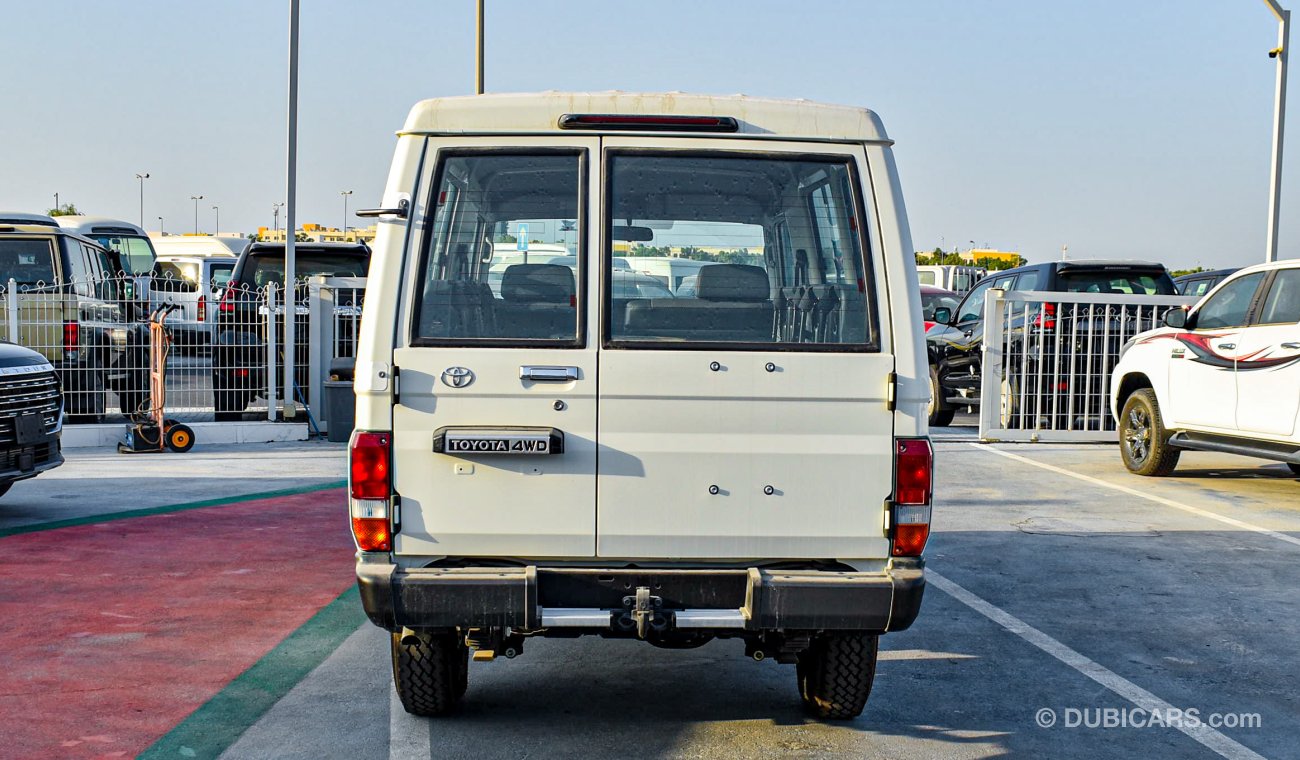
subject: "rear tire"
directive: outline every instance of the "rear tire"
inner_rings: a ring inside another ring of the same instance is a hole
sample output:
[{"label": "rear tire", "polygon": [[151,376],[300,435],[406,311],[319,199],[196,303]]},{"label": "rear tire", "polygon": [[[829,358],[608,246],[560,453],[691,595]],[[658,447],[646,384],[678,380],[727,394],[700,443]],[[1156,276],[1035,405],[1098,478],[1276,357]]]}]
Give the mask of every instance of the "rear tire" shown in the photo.
[{"label": "rear tire", "polygon": [[1168,444],[1169,432],[1164,426],[1156,396],[1152,389],[1144,388],[1135,392],[1126,400],[1118,422],[1120,448],[1123,461],[1129,471],[1139,475],[1157,477],[1169,475],[1177,466],[1182,451]]},{"label": "rear tire", "polygon": [[933,365],[930,369],[930,380],[931,398],[928,410],[929,424],[932,427],[950,426],[955,416],[956,410],[947,406],[942,394],[943,390],[939,382],[937,370]]},{"label": "rear tire", "polygon": [[821,719],[844,720],[855,718],[862,713],[872,688],[878,653],[878,636],[859,633],[822,634],[814,639],[810,648],[799,656],[796,670],[801,695],[805,709]]},{"label": "rear tire", "polygon": [[411,714],[421,716],[436,716],[448,713],[458,705],[467,687],[468,649],[456,634],[406,634],[405,640],[400,632],[391,633],[394,686],[404,709]]}]

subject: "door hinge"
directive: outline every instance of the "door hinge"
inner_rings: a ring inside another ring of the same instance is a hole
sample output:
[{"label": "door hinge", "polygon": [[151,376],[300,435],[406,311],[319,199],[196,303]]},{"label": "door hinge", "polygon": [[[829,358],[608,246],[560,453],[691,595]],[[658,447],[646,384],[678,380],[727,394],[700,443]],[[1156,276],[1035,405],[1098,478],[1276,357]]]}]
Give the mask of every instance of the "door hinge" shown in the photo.
[{"label": "door hinge", "polygon": [[890,372],[887,379],[886,401],[887,405],[887,410],[891,412],[896,411],[897,401],[897,372]]}]

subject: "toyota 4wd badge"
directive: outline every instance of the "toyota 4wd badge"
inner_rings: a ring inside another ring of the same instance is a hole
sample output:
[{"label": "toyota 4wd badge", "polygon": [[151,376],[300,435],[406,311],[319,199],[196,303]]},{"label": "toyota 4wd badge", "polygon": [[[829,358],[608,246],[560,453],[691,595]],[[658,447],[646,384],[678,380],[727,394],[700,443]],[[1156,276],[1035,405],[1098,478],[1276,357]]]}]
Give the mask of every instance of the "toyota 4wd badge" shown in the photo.
[{"label": "toyota 4wd badge", "polygon": [[459,389],[469,386],[474,381],[475,377],[474,373],[466,367],[454,366],[445,370],[441,375],[441,379],[444,384],[450,387]]}]

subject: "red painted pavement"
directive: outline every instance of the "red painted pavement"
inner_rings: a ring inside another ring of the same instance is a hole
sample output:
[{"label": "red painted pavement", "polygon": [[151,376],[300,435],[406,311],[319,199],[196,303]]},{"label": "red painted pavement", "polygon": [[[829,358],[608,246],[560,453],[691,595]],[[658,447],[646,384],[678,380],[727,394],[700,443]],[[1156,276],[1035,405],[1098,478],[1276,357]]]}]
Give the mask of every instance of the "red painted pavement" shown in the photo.
[{"label": "red painted pavement", "polygon": [[65,528],[0,538],[0,758],[131,757],[149,746],[355,582],[343,489],[339,489]]}]

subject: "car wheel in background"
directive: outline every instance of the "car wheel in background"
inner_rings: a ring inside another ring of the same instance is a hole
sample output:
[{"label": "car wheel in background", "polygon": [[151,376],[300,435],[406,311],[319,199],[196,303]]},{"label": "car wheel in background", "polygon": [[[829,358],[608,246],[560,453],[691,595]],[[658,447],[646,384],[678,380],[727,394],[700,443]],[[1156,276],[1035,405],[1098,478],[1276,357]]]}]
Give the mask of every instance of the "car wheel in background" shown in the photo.
[{"label": "car wheel in background", "polygon": [[942,389],[939,382],[937,368],[930,366],[930,387],[931,395],[928,410],[929,425],[933,427],[950,425],[955,417],[956,410],[948,407],[942,395]]},{"label": "car wheel in background", "polygon": [[1168,444],[1169,434],[1163,424],[1157,399],[1153,390],[1146,388],[1134,392],[1126,401],[1119,418],[1119,434],[1121,454],[1126,468],[1136,474],[1146,476],[1166,476],[1176,468],[1180,455],[1180,450]]}]

